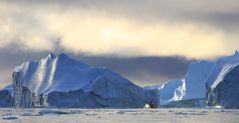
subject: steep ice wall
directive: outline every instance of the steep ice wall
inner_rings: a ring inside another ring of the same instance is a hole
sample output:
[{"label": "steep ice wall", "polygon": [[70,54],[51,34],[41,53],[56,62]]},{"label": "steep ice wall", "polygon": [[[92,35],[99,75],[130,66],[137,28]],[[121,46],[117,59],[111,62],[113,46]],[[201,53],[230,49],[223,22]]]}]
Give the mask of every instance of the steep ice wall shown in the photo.
[{"label": "steep ice wall", "polygon": [[21,76],[19,72],[15,72],[12,74],[13,88],[13,97],[12,106],[17,108],[21,107],[22,99],[22,92],[23,88],[22,84],[22,80]]},{"label": "steep ice wall", "polygon": [[215,62],[207,61],[198,61],[200,62],[195,62],[190,65],[185,78],[185,90],[186,90],[185,94],[182,99],[183,100],[197,99],[201,99],[205,98],[206,93],[206,89],[205,85],[207,77],[208,77]]},{"label": "steep ice wall", "polygon": [[16,108],[20,108],[35,107],[36,105],[36,103],[33,97],[34,93],[31,92],[29,88],[23,86],[22,83],[22,78],[21,73],[17,72],[14,72],[12,76],[13,86],[12,85],[13,91],[12,106]]}]

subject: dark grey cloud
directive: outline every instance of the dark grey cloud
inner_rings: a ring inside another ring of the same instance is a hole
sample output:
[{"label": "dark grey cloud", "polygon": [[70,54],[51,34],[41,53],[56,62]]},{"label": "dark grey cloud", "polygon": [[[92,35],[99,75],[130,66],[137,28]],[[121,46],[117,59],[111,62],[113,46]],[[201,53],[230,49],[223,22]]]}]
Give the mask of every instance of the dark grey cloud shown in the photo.
[{"label": "dark grey cloud", "polygon": [[[77,54],[67,53],[72,57],[78,60],[97,67],[107,67],[121,74],[127,78],[141,85],[160,84],[170,79],[179,79],[183,78],[186,72],[189,65],[193,60],[189,60],[185,58],[177,56],[165,57],[158,57],[154,56],[150,57],[134,57],[124,58],[112,56],[90,56],[86,54],[82,53],[83,54]],[[28,61],[37,60],[43,57],[47,56],[50,51],[38,52],[33,52],[25,51],[20,49],[19,45],[14,43],[5,48],[0,49],[0,86],[4,86],[11,81],[11,74],[15,66],[22,64],[24,61]],[[58,54],[65,51],[61,47],[57,47],[53,53]]]},{"label": "dark grey cloud", "polygon": [[159,84],[160,84],[170,79],[180,79],[184,78],[185,75],[188,67],[190,63],[195,60],[189,60],[182,57],[177,56],[163,57],[153,57],[155,56],[149,57],[139,57],[123,58],[104,56],[92,56],[78,55],[74,57],[84,62],[95,66],[100,67],[104,66],[112,69],[120,73],[124,76],[142,85]]}]

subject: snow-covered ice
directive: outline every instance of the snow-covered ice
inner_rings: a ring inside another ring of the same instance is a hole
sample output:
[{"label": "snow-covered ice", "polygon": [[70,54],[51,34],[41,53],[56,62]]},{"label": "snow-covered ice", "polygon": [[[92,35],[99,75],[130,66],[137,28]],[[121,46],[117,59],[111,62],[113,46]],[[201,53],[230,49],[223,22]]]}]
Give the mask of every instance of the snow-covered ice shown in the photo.
[{"label": "snow-covered ice", "polygon": [[13,123],[17,122],[22,123],[65,123],[122,123],[238,123],[239,119],[239,110],[225,109],[182,109],[171,108],[167,109],[0,109],[0,123]]}]

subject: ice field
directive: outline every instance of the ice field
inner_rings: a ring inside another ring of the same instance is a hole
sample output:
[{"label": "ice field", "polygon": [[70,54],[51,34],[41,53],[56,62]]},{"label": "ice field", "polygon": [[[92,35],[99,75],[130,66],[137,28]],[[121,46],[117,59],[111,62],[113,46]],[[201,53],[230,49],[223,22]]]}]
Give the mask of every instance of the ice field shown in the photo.
[{"label": "ice field", "polygon": [[176,123],[239,123],[239,110],[227,109],[178,109],[174,108],[170,109],[171,108],[163,109],[48,109],[9,109],[5,108],[0,110],[0,122],[3,123],[19,122],[20,123],[55,123],[53,122],[62,123],[120,123]]}]

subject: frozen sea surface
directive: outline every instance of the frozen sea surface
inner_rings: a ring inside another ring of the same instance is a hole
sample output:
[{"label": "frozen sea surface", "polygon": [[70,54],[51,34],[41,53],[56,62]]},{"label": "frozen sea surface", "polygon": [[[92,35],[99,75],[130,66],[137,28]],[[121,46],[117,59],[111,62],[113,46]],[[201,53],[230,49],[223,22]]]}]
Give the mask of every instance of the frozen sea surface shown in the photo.
[{"label": "frozen sea surface", "polygon": [[217,109],[177,109],[173,108],[165,109],[110,109],[36,109],[10,109],[4,108],[0,110],[0,123],[9,123],[13,122],[25,123],[239,123],[239,110]]}]

